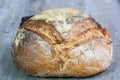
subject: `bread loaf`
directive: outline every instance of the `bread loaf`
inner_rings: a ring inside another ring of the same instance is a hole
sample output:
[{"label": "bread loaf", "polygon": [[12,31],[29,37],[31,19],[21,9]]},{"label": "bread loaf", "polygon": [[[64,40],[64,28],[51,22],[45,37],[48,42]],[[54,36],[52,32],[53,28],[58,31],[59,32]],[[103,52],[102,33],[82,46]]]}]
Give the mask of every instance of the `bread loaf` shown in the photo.
[{"label": "bread loaf", "polygon": [[70,8],[62,8],[58,9],[54,9],[43,11],[35,15],[29,17],[23,18],[17,32],[13,43],[12,54],[14,62],[18,69],[24,72],[29,75],[44,77],[85,77],[97,74],[105,70],[109,67],[112,57],[112,42],[109,33],[90,16],[76,9]]}]

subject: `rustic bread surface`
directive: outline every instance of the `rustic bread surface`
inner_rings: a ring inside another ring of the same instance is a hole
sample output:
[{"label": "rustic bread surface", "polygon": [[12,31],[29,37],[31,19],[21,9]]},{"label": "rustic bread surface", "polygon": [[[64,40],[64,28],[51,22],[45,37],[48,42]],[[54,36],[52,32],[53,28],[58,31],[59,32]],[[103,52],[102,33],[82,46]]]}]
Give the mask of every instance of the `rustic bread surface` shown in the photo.
[{"label": "rustic bread surface", "polygon": [[92,18],[88,15],[78,10],[70,8],[60,8],[62,9],[57,9],[47,10],[40,13],[22,21],[20,26],[17,32],[15,39],[14,39],[12,52],[13,58],[15,63],[18,68],[19,69],[27,74],[36,76],[47,77],[84,77],[94,75],[101,72],[105,70],[109,67],[112,57],[112,41],[111,41],[109,33],[100,25]]}]

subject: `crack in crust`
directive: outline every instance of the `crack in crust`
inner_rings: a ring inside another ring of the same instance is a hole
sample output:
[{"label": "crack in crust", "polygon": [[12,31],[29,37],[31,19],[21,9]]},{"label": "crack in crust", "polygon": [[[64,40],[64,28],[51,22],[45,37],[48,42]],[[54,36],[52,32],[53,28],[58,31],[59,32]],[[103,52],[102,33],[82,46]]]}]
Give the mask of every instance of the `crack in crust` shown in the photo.
[{"label": "crack in crust", "polygon": [[[59,33],[52,25],[40,20],[35,21],[31,20],[27,20],[22,23],[22,27],[29,30],[34,32],[41,36],[42,38],[50,44],[53,49],[57,48],[58,51],[56,52],[61,53],[66,53],[66,51],[70,51],[68,50],[75,48],[73,47],[79,46],[79,45],[91,40],[98,37],[99,38],[105,38],[110,41],[108,43],[112,42],[109,39],[110,37],[105,28],[103,28],[97,23],[96,22],[93,18],[89,18],[81,21],[78,21],[70,30],[62,34]],[[64,35],[65,33],[65,36],[63,37],[60,35]]]},{"label": "crack in crust", "polygon": [[62,41],[62,37],[61,37],[59,32],[55,30],[55,28],[51,25],[46,23],[46,22],[38,20],[37,21],[29,20],[28,20],[24,22],[23,21],[22,25],[24,28],[34,32],[40,35],[42,36],[40,37],[42,37],[48,42],[52,43],[53,44],[58,43]]}]

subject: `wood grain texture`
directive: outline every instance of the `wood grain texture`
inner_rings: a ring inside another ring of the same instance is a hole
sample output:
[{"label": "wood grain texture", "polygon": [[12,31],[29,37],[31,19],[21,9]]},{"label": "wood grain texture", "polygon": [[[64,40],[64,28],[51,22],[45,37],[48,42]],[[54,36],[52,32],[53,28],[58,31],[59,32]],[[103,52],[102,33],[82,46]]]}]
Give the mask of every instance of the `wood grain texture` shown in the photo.
[{"label": "wood grain texture", "polygon": [[108,29],[112,37],[114,49],[113,54],[113,59],[110,68],[104,72],[101,73],[95,76],[94,76],[87,78],[57,78],[57,79],[61,80],[68,79],[73,80],[71,79],[78,80],[120,80],[120,61],[119,63],[120,56],[119,51],[120,53],[120,35],[119,37],[120,31],[120,0],[21,0],[0,0],[0,64],[0,80],[50,80],[54,79],[56,80],[56,78],[42,78],[36,77],[28,76],[16,69],[11,56],[11,47],[13,39],[15,35],[17,29],[23,16],[28,16],[36,13],[40,11],[52,8],[67,7],[77,8],[82,10],[86,12],[96,19],[97,21]]}]

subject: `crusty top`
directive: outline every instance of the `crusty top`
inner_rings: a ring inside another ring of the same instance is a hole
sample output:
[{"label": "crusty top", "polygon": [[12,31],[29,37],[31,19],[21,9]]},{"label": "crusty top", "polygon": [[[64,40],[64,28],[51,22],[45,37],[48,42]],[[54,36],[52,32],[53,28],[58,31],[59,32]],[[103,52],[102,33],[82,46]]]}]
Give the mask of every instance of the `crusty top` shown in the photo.
[{"label": "crusty top", "polygon": [[[107,40],[106,42],[109,43],[111,43],[109,34],[107,33],[106,29],[101,27],[94,19],[78,10],[70,8],[65,8],[63,9],[56,9],[44,11],[36,15],[35,15],[29,19],[26,20],[22,22],[21,27],[22,28],[29,30],[39,35],[42,39],[45,44],[45,42],[49,43],[49,44],[53,50],[52,51],[56,53],[62,53],[64,54],[71,50],[80,45],[96,38],[103,38]],[[57,52],[55,52],[56,50],[57,48]],[[69,26],[69,30],[68,28]],[[70,21],[71,20],[73,21]]]}]

